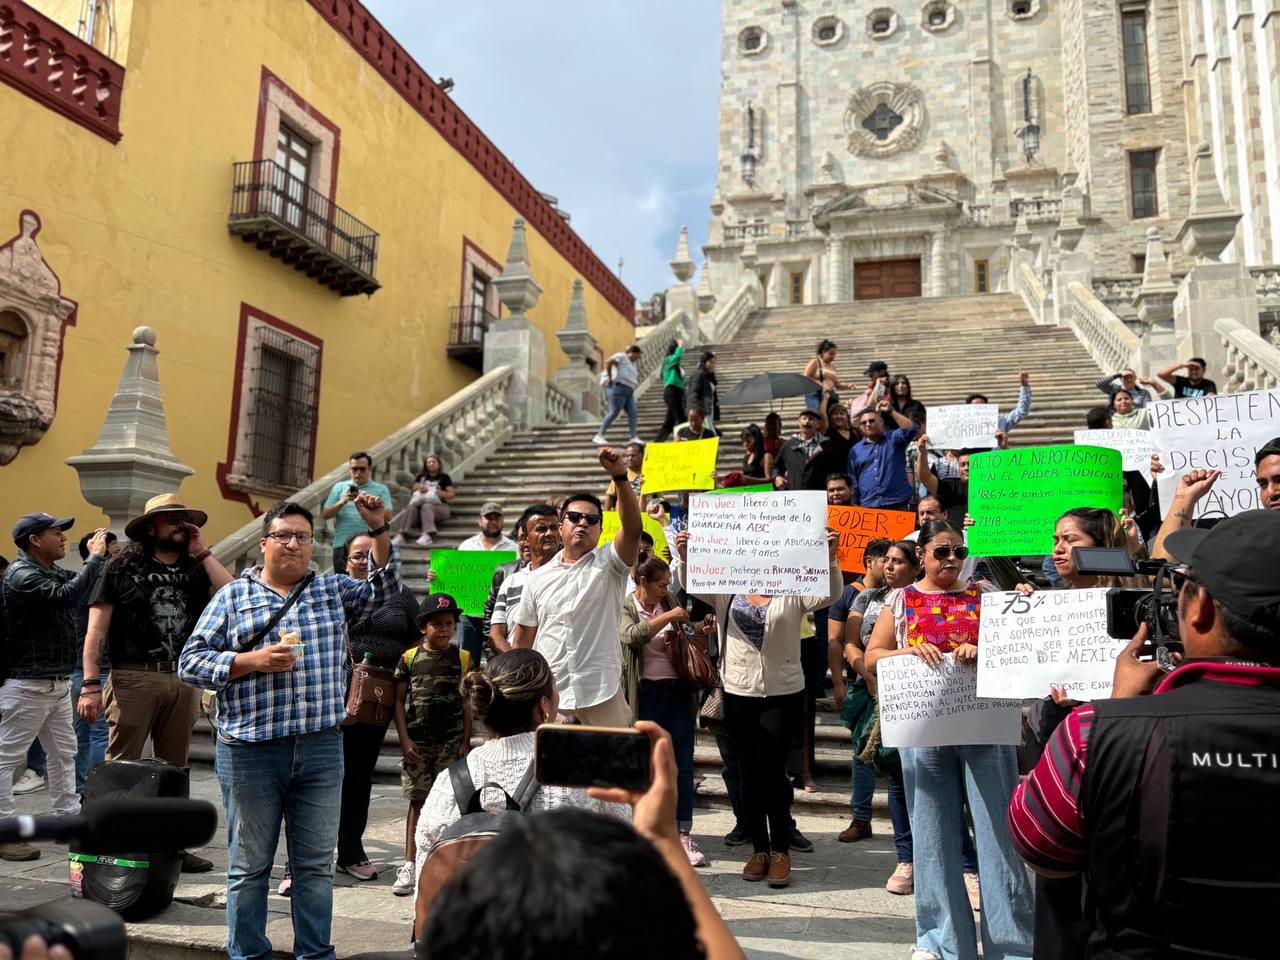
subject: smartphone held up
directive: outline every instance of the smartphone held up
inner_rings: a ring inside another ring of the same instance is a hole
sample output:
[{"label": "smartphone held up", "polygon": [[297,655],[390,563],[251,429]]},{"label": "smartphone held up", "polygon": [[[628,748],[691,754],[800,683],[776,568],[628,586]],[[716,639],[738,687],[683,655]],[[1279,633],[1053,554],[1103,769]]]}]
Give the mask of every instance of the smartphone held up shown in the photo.
[{"label": "smartphone held up", "polygon": [[558,786],[615,788],[634,791],[646,791],[652,782],[651,753],[652,743],[648,736],[634,729],[569,725],[547,724],[538,728],[535,735],[535,776],[540,784]]}]

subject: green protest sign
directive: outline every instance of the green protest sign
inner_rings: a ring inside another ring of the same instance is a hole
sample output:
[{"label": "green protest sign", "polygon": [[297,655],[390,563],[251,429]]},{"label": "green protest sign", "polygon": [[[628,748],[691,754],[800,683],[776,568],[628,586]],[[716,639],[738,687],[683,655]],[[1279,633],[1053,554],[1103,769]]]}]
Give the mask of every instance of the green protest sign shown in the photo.
[{"label": "green protest sign", "polygon": [[717,495],[734,494],[763,493],[767,493],[776,492],[772,484],[759,484],[757,485],[752,485],[718,489],[714,491]]},{"label": "green protest sign", "polygon": [[1048,554],[1052,549],[1052,536],[1057,519],[1067,510],[1079,507],[1107,508],[1118,513],[1122,505],[1122,452],[1101,447],[1064,445],[1001,450],[970,456],[968,509],[975,521],[968,531],[968,545],[976,556],[1014,556]]},{"label": "green protest sign", "polygon": [[451,594],[466,615],[482,616],[495,569],[501,565],[512,561],[517,557],[514,551],[467,551],[436,549],[431,553],[430,566],[436,576],[431,585],[431,592]]}]

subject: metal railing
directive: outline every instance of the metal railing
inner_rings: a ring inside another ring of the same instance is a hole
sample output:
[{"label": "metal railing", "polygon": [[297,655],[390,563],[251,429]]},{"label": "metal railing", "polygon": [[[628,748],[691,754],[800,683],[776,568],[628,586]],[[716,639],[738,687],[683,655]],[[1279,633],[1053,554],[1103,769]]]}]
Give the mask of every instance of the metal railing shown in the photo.
[{"label": "metal railing", "polygon": [[1214,321],[1214,329],[1219,337],[1226,357],[1222,372],[1225,381],[1225,392],[1229,393],[1272,388],[1280,386],[1280,350],[1232,319],[1224,318]]},{"label": "metal railing", "polygon": [[497,318],[486,310],[482,304],[475,303],[466,305],[450,306],[449,311],[449,346],[467,346],[482,347],[487,331]]},{"label": "metal railing", "polygon": [[280,228],[322,249],[351,269],[374,281],[376,274],[379,234],[370,227],[270,159],[234,162],[230,222],[268,220]]},{"label": "metal railing", "polygon": [[1132,331],[1093,294],[1092,290],[1077,281],[1070,284],[1066,296],[1066,303],[1062,305],[1073,331],[1102,371],[1121,370],[1133,363],[1141,342],[1140,338]]}]

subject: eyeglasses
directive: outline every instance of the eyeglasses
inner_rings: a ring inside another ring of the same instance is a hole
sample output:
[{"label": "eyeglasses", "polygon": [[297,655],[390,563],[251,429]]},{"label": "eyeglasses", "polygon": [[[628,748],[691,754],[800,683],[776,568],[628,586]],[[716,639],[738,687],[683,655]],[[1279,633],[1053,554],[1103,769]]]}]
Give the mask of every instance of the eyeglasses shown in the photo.
[{"label": "eyeglasses", "polygon": [[266,535],[266,539],[270,539],[282,546],[286,546],[295,538],[300,546],[305,546],[311,543],[313,539],[313,534],[309,532],[283,531],[270,533]]},{"label": "eyeglasses", "polygon": [[573,525],[585,521],[588,526],[595,526],[600,524],[602,520],[601,514],[588,514],[575,511],[566,511],[563,518]]},{"label": "eyeglasses", "polygon": [[368,553],[353,552],[353,553],[348,554],[348,562],[364,563],[368,561],[369,555]]},{"label": "eyeglasses", "polygon": [[945,560],[950,559],[953,555],[958,560],[963,560],[969,556],[969,547],[961,545],[956,547],[944,546],[935,547],[932,552],[933,557],[937,560]]},{"label": "eyeglasses", "polygon": [[1191,573],[1188,568],[1170,569],[1170,578],[1175,593],[1181,593],[1182,589],[1188,582],[1198,584],[1199,582]]}]

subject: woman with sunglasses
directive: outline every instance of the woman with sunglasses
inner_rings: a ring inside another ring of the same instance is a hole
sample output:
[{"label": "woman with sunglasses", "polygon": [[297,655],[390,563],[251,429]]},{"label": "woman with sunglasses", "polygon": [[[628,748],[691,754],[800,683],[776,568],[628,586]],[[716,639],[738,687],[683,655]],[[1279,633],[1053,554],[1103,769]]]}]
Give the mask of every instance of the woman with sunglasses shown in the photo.
[{"label": "woman with sunglasses", "polygon": [[[916,948],[912,959],[977,960],[977,941],[963,875],[962,836],[966,830],[963,809],[967,795],[976,837],[981,873],[981,931],[985,960],[1023,960],[1032,956],[1032,887],[1005,825],[1005,816],[1018,776],[1016,749],[1011,745],[980,744],[899,748],[915,849],[928,852],[915,863]],[[976,668],[981,589],[960,579],[961,566],[968,553],[961,531],[947,520],[926,522],[918,535],[924,573],[920,580],[890,594],[872,632],[866,655],[867,668],[874,673],[881,658],[913,654],[936,668],[950,652],[960,664]]]}]

